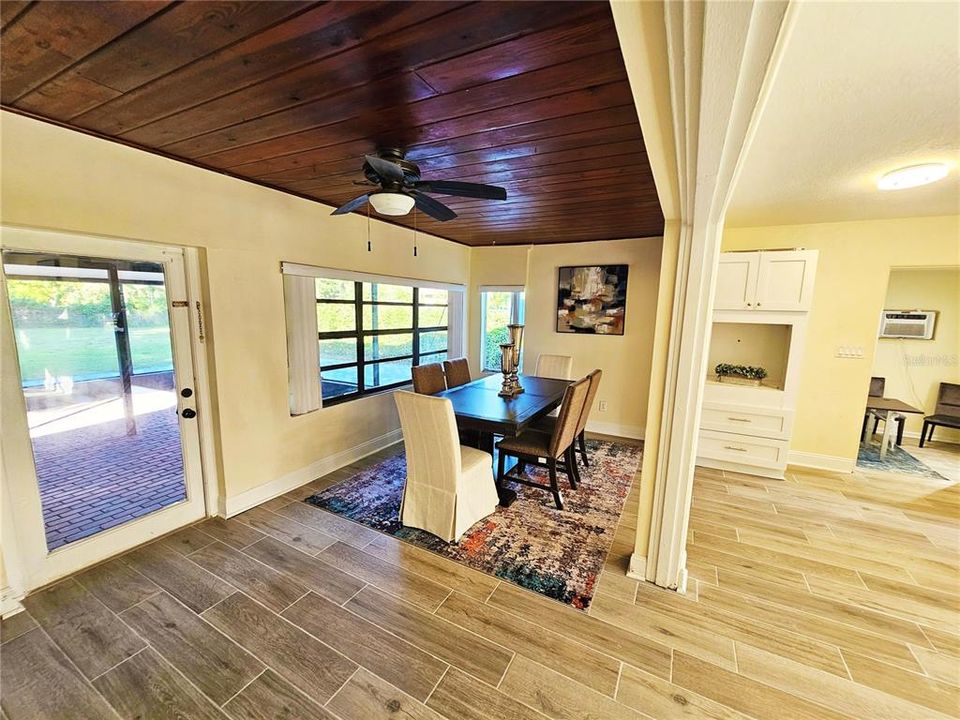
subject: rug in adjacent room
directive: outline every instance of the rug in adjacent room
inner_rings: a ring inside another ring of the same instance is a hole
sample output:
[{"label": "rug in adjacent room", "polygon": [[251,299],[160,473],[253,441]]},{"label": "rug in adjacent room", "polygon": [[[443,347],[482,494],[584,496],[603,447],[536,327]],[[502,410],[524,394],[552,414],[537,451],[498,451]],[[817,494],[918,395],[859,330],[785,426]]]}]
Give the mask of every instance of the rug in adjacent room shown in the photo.
[{"label": "rug in adjacent room", "polygon": [[857,465],[862,468],[876,471],[918,475],[934,479],[947,480],[942,475],[927,466],[899,446],[888,449],[885,458],[880,458],[880,445],[872,443],[866,449],[861,445],[858,454]]},{"label": "rug in adjacent room", "polygon": [[[582,482],[576,491],[569,488],[565,475],[560,474],[565,510],[558,511],[549,492],[511,483],[519,498],[508,508],[500,507],[491,515],[472,526],[457,544],[449,544],[425,531],[403,527],[398,519],[405,477],[405,458],[402,452],[306,499],[310,504],[411,543],[485,573],[490,574],[583,610],[589,606],[628,494],[642,457],[642,447],[603,441],[588,441],[590,468],[581,468]],[[535,482],[548,483],[546,471],[528,467],[527,473]]]}]

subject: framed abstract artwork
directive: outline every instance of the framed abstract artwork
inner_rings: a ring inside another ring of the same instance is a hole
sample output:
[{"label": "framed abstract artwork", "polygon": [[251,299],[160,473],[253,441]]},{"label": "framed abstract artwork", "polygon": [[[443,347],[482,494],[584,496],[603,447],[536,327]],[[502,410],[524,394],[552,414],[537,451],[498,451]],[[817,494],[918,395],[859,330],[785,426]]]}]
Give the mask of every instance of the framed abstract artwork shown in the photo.
[{"label": "framed abstract artwork", "polygon": [[598,266],[567,266],[559,268],[557,303],[557,332],[611,335],[624,335],[625,309],[629,265],[603,265]]}]

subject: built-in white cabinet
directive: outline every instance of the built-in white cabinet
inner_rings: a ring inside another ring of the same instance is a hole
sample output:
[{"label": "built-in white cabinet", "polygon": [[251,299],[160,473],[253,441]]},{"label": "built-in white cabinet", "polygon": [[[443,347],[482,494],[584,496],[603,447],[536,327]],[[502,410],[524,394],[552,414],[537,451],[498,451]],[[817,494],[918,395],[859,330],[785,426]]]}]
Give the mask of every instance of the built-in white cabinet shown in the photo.
[{"label": "built-in white cabinet", "polygon": [[816,271],[817,251],[792,250],[784,251],[730,252],[720,254],[714,306],[715,310],[736,310],[802,312],[809,310],[812,297],[813,283]]},{"label": "built-in white cabinet", "polygon": [[[702,408],[697,463],[703,466],[783,479],[787,462],[796,404],[799,393],[800,365],[804,351],[808,311],[811,303],[818,251],[787,250],[776,251],[721,253],[715,293],[714,322]],[[763,366],[769,375],[759,387],[719,382],[713,374],[713,366],[719,363]]]}]

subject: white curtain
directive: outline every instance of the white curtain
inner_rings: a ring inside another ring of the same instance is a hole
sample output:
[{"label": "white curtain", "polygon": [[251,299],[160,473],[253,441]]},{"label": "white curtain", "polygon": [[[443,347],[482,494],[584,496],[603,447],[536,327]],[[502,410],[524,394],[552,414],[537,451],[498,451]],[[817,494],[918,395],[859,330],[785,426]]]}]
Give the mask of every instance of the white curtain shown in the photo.
[{"label": "white curtain", "polygon": [[321,407],[321,392],[319,372],[319,353],[315,280],[311,277],[283,274],[283,281],[288,359],[289,397],[291,415],[299,415],[315,411]]},{"label": "white curtain", "polygon": [[465,327],[465,316],[464,307],[465,293],[461,290],[449,290],[448,295],[448,324],[447,355],[450,359],[465,357]]}]

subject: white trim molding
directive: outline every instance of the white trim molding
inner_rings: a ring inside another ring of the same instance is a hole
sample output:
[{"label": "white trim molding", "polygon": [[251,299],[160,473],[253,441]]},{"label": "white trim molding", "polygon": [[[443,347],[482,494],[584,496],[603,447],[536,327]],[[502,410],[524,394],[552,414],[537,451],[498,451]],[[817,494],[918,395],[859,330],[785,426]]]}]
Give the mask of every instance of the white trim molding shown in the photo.
[{"label": "white trim molding", "polygon": [[788,454],[787,459],[788,467],[790,465],[815,469],[832,471],[842,473],[852,473],[855,467],[855,460],[851,458],[818,454],[791,450]]},{"label": "white trim molding", "polygon": [[367,273],[341,269],[321,267],[283,261],[280,266],[282,274],[317,278],[346,280],[357,282],[367,282],[424,288],[443,289],[454,291],[465,291],[465,284],[450,283],[414,278]]},{"label": "white trim molding", "polygon": [[628,425],[611,422],[605,422],[589,420],[585,429],[589,432],[616,437],[643,440],[645,428],[639,425]]},{"label": "white trim molding", "polygon": [[221,505],[221,516],[229,518],[272,499],[392,445],[402,440],[402,432],[399,428],[334,454],[321,458],[307,466],[294,471],[274,480],[234,496],[225,498]]}]

